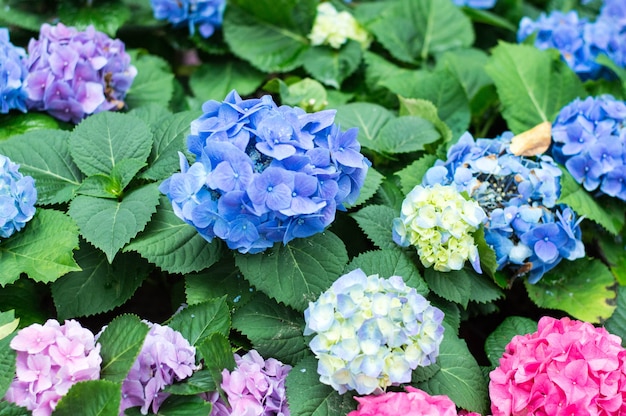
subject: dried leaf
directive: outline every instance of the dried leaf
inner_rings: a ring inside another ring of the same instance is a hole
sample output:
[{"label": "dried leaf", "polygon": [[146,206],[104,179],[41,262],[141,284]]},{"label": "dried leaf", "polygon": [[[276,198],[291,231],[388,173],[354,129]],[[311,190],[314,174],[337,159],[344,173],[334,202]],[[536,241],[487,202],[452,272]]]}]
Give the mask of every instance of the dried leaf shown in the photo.
[{"label": "dried leaf", "polygon": [[548,120],[528,130],[515,136],[514,136],[511,142],[510,149],[512,153],[518,156],[534,156],[542,154],[549,148],[551,141],[551,124]]}]

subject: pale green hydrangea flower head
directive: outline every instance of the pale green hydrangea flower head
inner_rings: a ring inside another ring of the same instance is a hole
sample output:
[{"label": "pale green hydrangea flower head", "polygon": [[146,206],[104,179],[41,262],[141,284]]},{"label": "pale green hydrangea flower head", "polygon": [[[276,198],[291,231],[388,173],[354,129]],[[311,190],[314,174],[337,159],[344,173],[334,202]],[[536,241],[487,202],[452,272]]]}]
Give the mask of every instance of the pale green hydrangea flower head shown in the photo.
[{"label": "pale green hydrangea flower head", "polygon": [[359,42],[365,48],[370,44],[370,37],[366,30],[362,27],[350,13],[346,11],[338,12],[330,2],[322,2],[317,7],[317,13],[311,33],[308,36],[313,46],[328,44],[333,48],[338,49],[350,39]]}]

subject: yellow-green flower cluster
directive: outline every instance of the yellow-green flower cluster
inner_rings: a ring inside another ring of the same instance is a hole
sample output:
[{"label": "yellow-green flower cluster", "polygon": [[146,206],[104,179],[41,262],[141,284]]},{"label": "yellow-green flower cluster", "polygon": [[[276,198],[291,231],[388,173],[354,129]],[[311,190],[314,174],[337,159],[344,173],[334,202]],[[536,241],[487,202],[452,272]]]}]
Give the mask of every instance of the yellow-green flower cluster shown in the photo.
[{"label": "yellow-green flower cluster", "polygon": [[469,260],[476,271],[481,273],[478,251],[472,233],[477,230],[486,217],[485,213],[476,201],[465,199],[453,186],[436,185],[427,187],[417,185],[407,196],[402,205],[400,218],[393,219],[393,237],[395,242],[402,246],[415,246],[422,263],[426,267],[432,267],[438,271],[460,270],[464,265],[465,261]]},{"label": "yellow-green flower cluster", "polygon": [[363,47],[367,47],[370,41],[368,33],[360,25],[350,13],[346,11],[338,12],[330,2],[322,2],[317,7],[317,13],[311,33],[308,36],[313,46],[327,44],[333,48],[338,49],[350,39],[359,42]]}]

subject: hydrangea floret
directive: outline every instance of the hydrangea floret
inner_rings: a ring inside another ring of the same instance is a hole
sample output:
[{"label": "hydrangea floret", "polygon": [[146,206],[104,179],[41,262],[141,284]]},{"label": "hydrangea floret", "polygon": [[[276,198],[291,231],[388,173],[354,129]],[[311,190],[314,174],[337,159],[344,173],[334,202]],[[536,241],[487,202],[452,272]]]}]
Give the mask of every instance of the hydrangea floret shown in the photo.
[{"label": "hydrangea floret", "polygon": [[449,148],[446,162],[440,160],[424,174],[423,184],[430,186],[437,184],[454,185],[458,191],[465,192],[483,208],[487,215],[485,226],[485,240],[495,251],[499,270],[509,266],[516,275],[529,272],[528,281],[534,284],[548,271],[557,265],[563,258],[573,260],[585,256],[578,217],[569,207],[557,203],[560,192],[560,177],[562,173],[550,156],[524,157],[513,154],[510,149],[512,133],[506,132],[496,139],[474,139],[469,133],[465,133],[458,142]]},{"label": "hydrangea floret", "polygon": [[221,387],[226,395],[228,404],[224,402],[217,394],[213,393],[209,399],[213,404],[211,416],[245,415],[250,416],[289,416],[290,414],[286,396],[285,381],[291,367],[274,358],[265,359],[255,350],[251,350],[243,355],[234,354],[236,366],[232,371],[226,369],[222,371],[222,380]]},{"label": "hydrangea floret", "polygon": [[401,246],[415,246],[421,261],[425,267],[432,267],[436,270],[441,271],[460,270],[468,259],[477,272],[481,272],[479,255],[472,233],[477,230],[486,217],[485,213],[475,200],[466,200],[454,186],[437,184],[426,187],[417,185],[406,197],[402,204],[400,217],[393,220],[393,240]]},{"label": "hydrangea floret", "polygon": [[94,334],[74,320],[66,320],[63,325],[51,318],[43,324],[33,324],[18,331],[9,346],[16,351],[16,375],[5,396],[6,400],[31,410],[34,416],[50,416],[56,407],[59,400],[68,392],[72,385],[80,381],[99,379],[102,359],[100,355],[100,344],[96,344]]},{"label": "hydrangea floret", "polygon": [[119,110],[125,106],[124,99],[137,73],[136,68],[130,64],[130,55],[126,53],[124,43],[118,39],[112,39],[90,25],[83,31],[59,23],[55,26],[45,23],[41,27],[38,39],[31,39],[28,45],[28,54],[25,64],[29,73],[24,84],[28,95],[27,106],[31,109],[47,112],[59,120],[78,123],[85,117],[102,111]]},{"label": "hydrangea floret", "polygon": [[24,227],[26,223],[32,219],[36,210],[35,205],[37,198],[37,191],[35,187],[34,179],[30,176],[25,176],[19,172],[19,165],[13,162],[6,156],[0,154],[0,239],[9,237]]},{"label": "hydrangea floret", "polygon": [[259,253],[278,242],[286,244],[293,239],[307,237],[323,231],[334,220],[336,209],[344,209],[344,203],[355,203],[370,163],[360,152],[356,128],[342,133],[334,121],[335,110],[326,110],[309,114],[297,107],[277,106],[269,95],[263,97],[244,100],[233,90],[222,103],[211,100],[203,104],[204,115],[192,122],[187,147],[197,159],[190,167],[184,155],[180,155],[181,170],[163,182],[160,189],[171,201],[176,215],[196,228],[206,240],[211,241],[216,237],[226,242],[229,248],[245,253]]},{"label": "hydrangea floret", "polygon": [[556,319],[546,316],[539,320],[537,332],[514,336],[507,346],[498,366],[490,374],[489,391],[493,416],[550,415],[564,414],[616,416],[626,414],[626,351],[621,345],[621,338],[609,333],[603,327],[596,328],[592,324],[567,318]]},{"label": "hydrangea floret", "polygon": [[323,2],[317,5],[317,14],[311,31],[308,36],[313,46],[328,44],[333,48],[338,49],[349,40],[353,40],[358,42],[365,48],[370,43],[370,38],[367,32],[348,11],[337,11],[331,2]]},{"label": "hydrangea floret", "polygon": [[588,97],[584,99],[576,99],[561,109],[552,128],[553,146],[552,153],[556,161],[564,165],[578,183],[582,184],[587,191],[597,191],[626,201],[626,103],[609,95],[603,95],[598,97]]},{"label": "hydrangea floret", "polygon": [[180,333],[167,326],[146,322],[151,327],[145,339],[141,350],[138,356],[122,384],[122,398],[120,408],[120,416],[124,414],[125,409],[140,406],[140,410],[143,415],[147,414],[149,409],[156,414],[164,400],[170,395],[163,391],[165,387],[190,376],[197,368],[195,362],[195,349]]},{"label": "hydrangea floret", "polygon": [[14,46],[10,41],[8,28],[0,28],[0,114],[7,114],[11,109],[16,109],[26,113],[26,93],[23,87],[27,72],[24,62],[26,55],[25,49]]},{"label": "hydrangea floret", "polygon": [[361,269],[356,269],[342,276],[314,302],[310,302],[304,313],[305,321],[304,335],[316,334],[310,342],[310,347],[318,360],[319,381],[331,386],[341,394],[349,390],[355,390],[362,395],[381,392],[389,386],[410,382],[412,370],[420,366],[428,366],[436,361],[443,338],[444,328],[442,324],[444,314],[413,288],[407,286],[402,277],[394,276],[387,279],[374,275],[367,276]]},{"label": "hydrangea floret", "polygon": [[212,36],[217,28],[221,27],[222,23],[226,0],[151,0],[154,16],[157,20],[166,20],[176,27],[187,26],[190,34],[195,35],[196,27],[201,37],[208,38]]},{"label": "hydrangea floret", "polygon": [[453,0],[453,3],[457,6],[464,6],[476,9],[490,9],[494,7],[497,1],[498,0]]},{"label": "hydrangea floret", "polygon": [[370,416],[374,415],[379,416],[417,415],[440,416],[455,416],[459,415],[472,416],[481,416],[477,413],[463,411],[458,413],[455,405],[449,397],[444,395],[431,395],[419,389],[409,386],[405,386],[405,392],[387,392],[383,394],[355,397],[359,404],[356,410],[349,412],[346,416]]}]

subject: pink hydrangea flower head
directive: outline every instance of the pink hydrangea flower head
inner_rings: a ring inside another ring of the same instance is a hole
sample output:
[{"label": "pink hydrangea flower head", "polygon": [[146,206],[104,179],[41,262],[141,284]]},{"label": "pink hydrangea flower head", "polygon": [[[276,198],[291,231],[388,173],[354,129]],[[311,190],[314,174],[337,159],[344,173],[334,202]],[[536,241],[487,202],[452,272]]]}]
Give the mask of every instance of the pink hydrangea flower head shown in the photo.
[{"label": "pink hydrangea flower head", "polygon": [[515,336],[507,346],[498,367],[490,373],[489,391],[492,404],[491,409],[494,416],[549,415],[565,414],[570,415],[609,416],[626,415],[626,350],[622,347],[620,338],[607,332],[604,328],[596,328],[592,324],[567,318],[557,319],[545,316],[540,319],[537,332]]},{"label": "pink hydrangea flower head", "polygon": [[480,416],[478,413],[463,411],[457,413],[456,406],[449,397],[442,395],[438,395],[432,396],[425,392],[410,386],[406,386],[406,392],[387,392],[383,394],[363,396],[354,398],[359,402],[358,409],[351,412],[346,416],[391,416],[404,415],[408,416],[417,415],[440,416],[455,416],[459,415],[474,416]]},{"label": "pink hydrangea flower head", "polygon": [[52,319],[43,324],[33,324],[20,330],[11,341],[10,346],[16,353],[16,375],[5,396],[6,400],[31,410],[34,416],[49,416],[56,407],[57,402],[66,394],[72,385],[79,381],[99,379],[102,359],[100,355],[100,344],[96,344],[94,334],[74,320],[68,320],[62,325],[57,321]]},{"label": "pink hydrangea flower head", "polygon": [[131,407],[141,406],[141,413],[145,415],[151,406],[153,412],[157,413],[160,406],[169,394],[162,391],[166,386],[190,376],[196,368],[195,359],[195,349],[179,332],[168,327],[153,323],[146,322],[150,327],[141,350],[137,358],[122,385],[122,399],[120,409],[120,415],[124,415],[124,410]]}]

